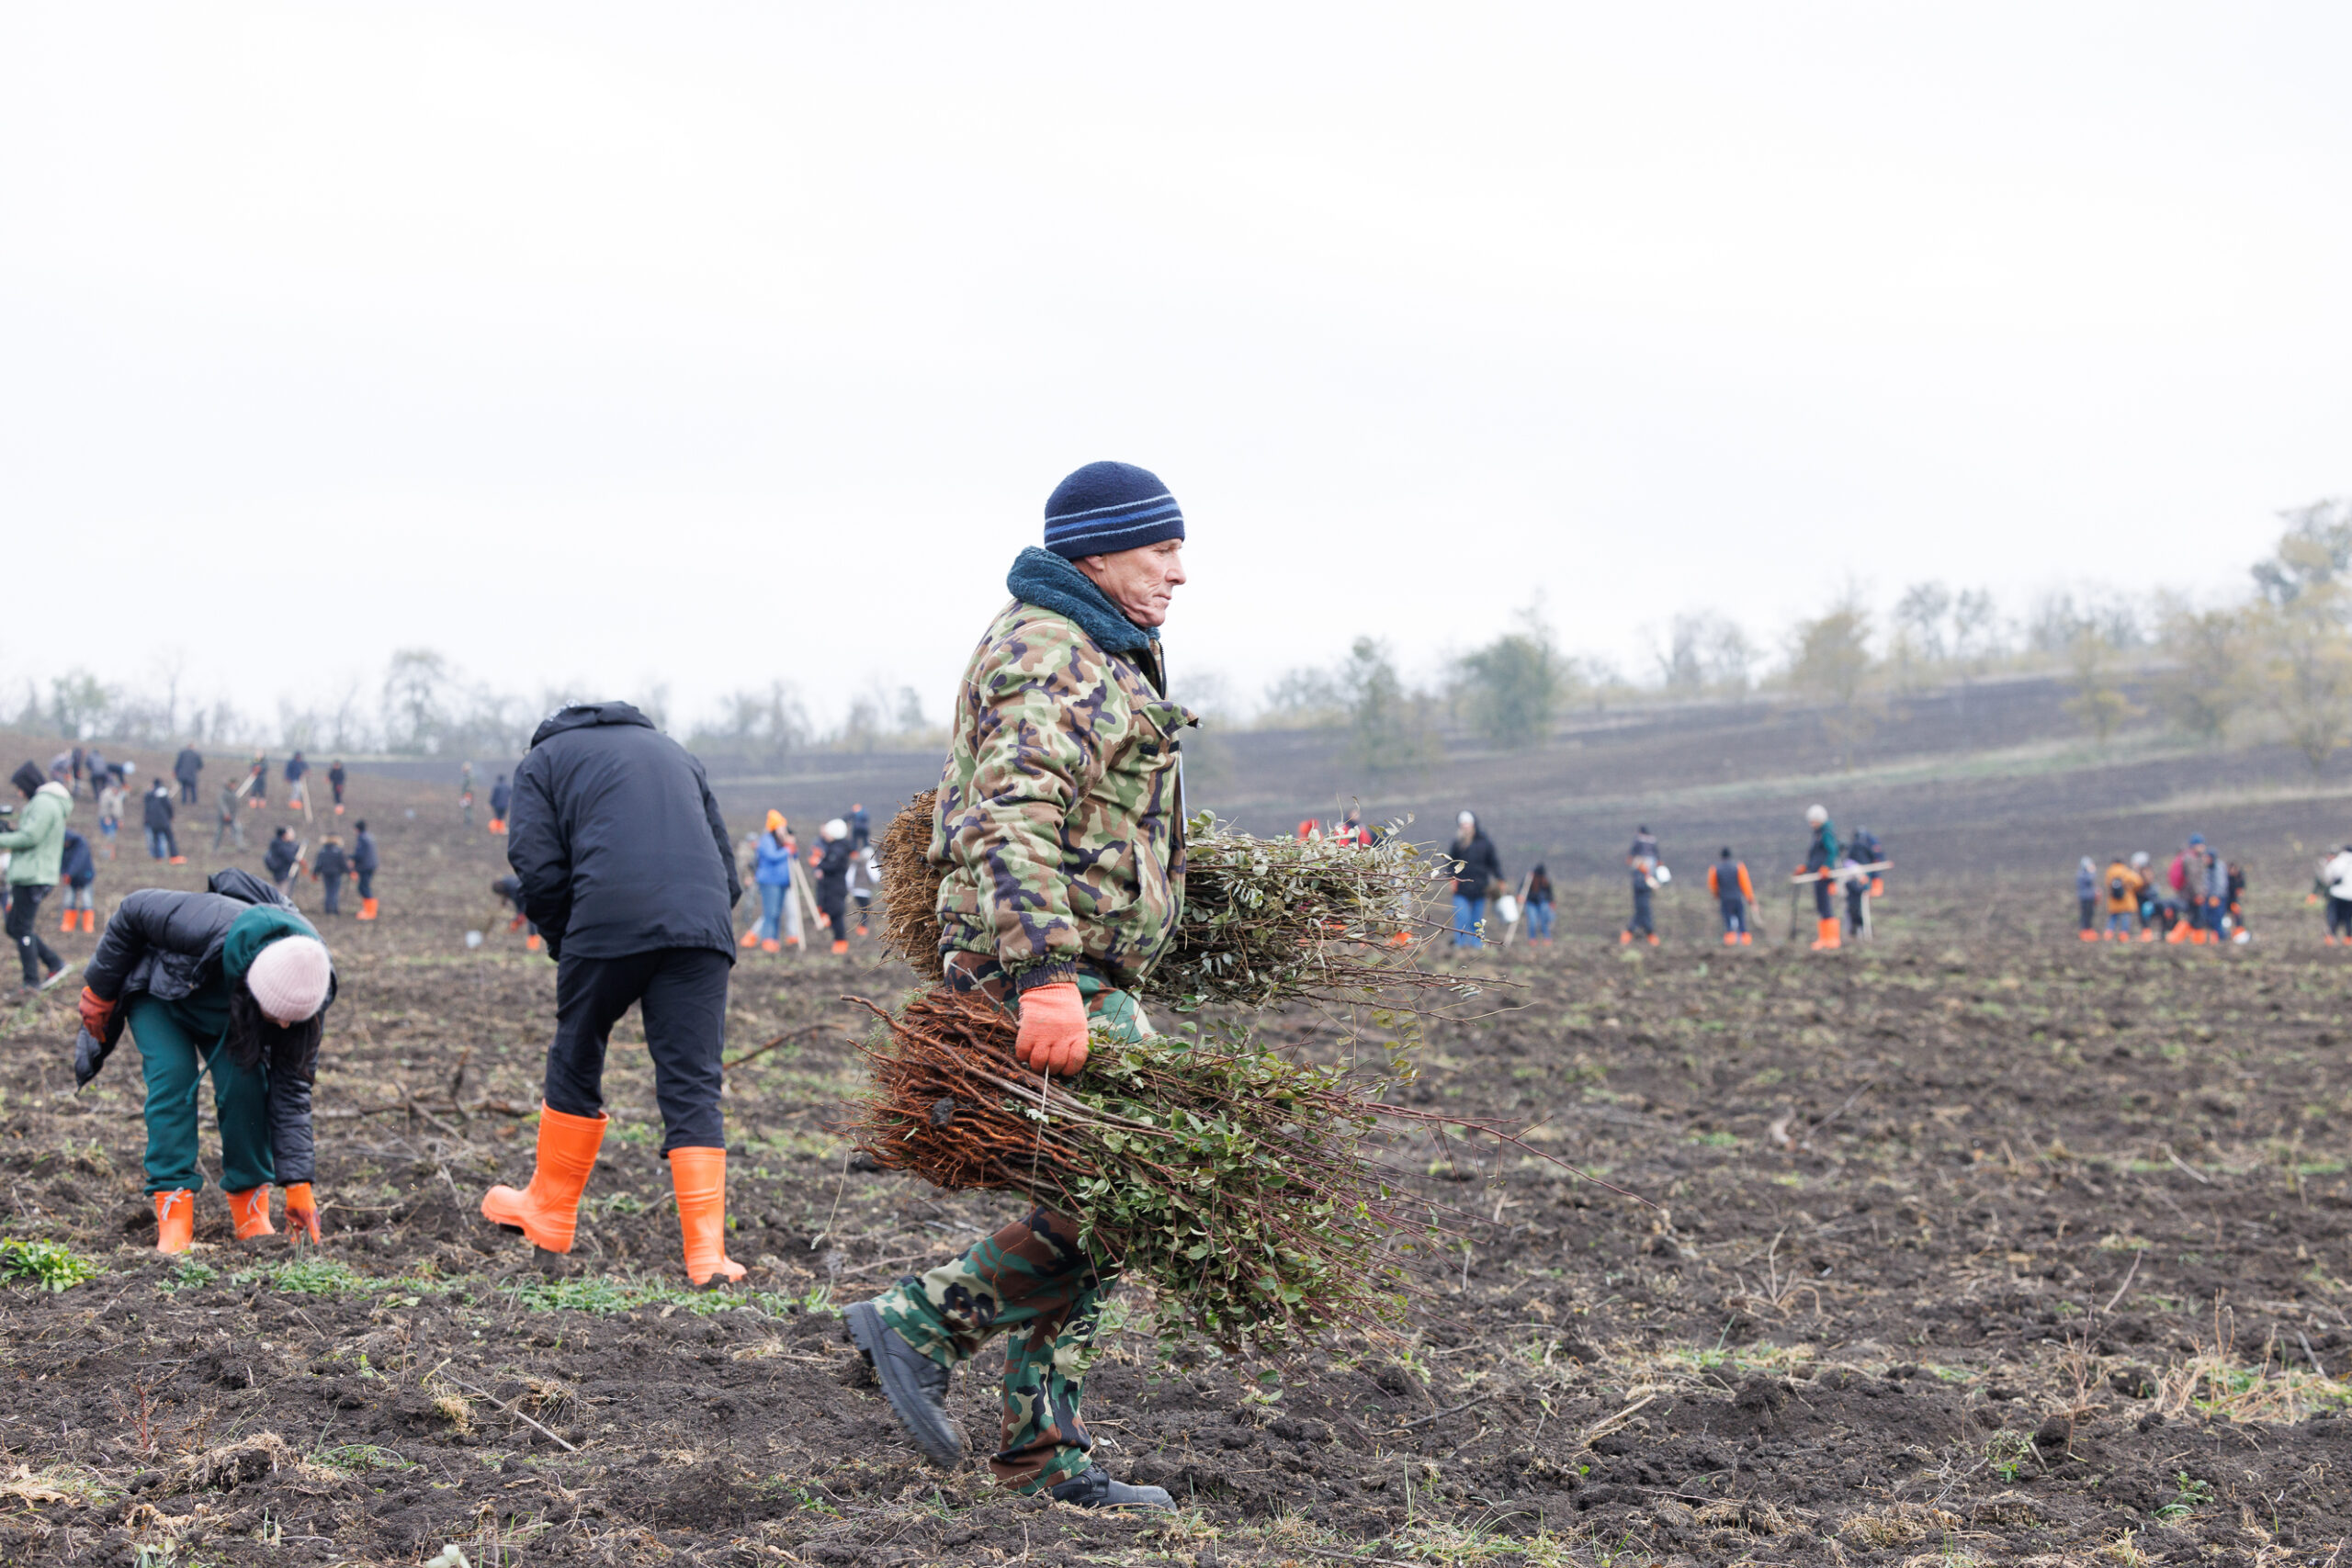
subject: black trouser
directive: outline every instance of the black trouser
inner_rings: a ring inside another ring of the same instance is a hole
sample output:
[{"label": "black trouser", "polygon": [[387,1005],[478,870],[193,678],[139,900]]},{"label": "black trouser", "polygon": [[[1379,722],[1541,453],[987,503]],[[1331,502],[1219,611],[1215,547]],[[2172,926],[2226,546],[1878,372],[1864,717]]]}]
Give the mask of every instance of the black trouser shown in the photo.
[{"label": "black trouser", "polygon": [[323,899],[322,913],[330,915],[340,914],[339,897],[343,879],[339,876],[327,876],[322,878],[323,888]]},{"label": "black trouser", "polygon": [[358,869],[356,873],[358,893],[363,901],[374,897],[372,890],[374,873],[373,868]]},{"label": "black trouser", "polygon": [[1825,878],[1814,884],[1818,917],[1823,919],[1832,919],[1835,913],[1835,905],[1831,881]]},{"label": "black trouser", "polygon": [[31,987],[41,984],[47,972],[53,974],[62,967],[62,959],[44,942],[36,929],[39,906],[50,889],[48,885],[14,884],[10,888],[11,896],[4,929],[17,947],[20,959],[24,984]]},{"label": "black trouser", "polygon": [[654,1074],[656,1096],[665,1123],[662,1153],[677,1147],[723,1148],[723,1122],[718,1107],[730,954],[706,948],[669,948],[615,959],[563,956],[559,962],[556,1033],[548,1051],[544,1096],[548,1107],[567,1114],[592,1118],[602,1111],[601,1078],[610,1030],[633,1003],[639,1005]]},{"label": "black trouser", "polygon": [[846,896],[844,892],[827,891],[820,888],[818,900],[820,912],[825,916],[831,929],[832,940],[844,941],[848,935],[845,919]]},{"label": "black trouser", "polygon": [[1645,882],[1637,882],[1633,887],[1634,912],[1629,931],[1634,934],[1645,935],[1654,934],[1655,930],[1652,910],[1652,888]]},{"label": "black trouser", "polygon": [[198,805],[197,784],[193,779],[183,779],[179,781],[180,790],[180,803],[186,805]]}]

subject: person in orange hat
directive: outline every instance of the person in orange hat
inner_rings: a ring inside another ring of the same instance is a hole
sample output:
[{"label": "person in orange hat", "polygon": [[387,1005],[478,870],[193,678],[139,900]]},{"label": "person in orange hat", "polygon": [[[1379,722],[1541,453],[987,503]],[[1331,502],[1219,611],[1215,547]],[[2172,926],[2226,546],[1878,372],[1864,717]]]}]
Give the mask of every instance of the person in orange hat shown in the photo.
[{"label": "person in orange hat", "polygon": [[748,948],[757,945],[769,954],[780,952],[786,942],[785,926],[788,916],[791,923],[790,945],[799,946],[801,939],[792,882],[795,844],[788,832],[788,821],[780,810],[767,811],[763,831],[755,841],[754,882],[762,899],[760,921],[741,939],[740,945]]}]

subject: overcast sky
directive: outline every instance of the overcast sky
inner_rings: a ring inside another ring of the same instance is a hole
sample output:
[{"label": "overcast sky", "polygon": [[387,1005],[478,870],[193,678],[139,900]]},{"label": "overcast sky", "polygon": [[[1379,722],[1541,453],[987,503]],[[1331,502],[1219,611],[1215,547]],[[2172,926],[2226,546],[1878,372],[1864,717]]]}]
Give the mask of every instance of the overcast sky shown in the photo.
[{"label": "overcast sky", "polygon": [[732,686],[791,680],[823,718],[871,677],[918,686],[935,719],[1060,475],[1106,456],[1155,468],[1183,504],[1193,541],[1169,637],[1178,669],[1219,670],[1241,692],[1374,631],[1420,669],[1489,635],[1539,592],[1566,644],[1640,664],[1645,631],[1680,608],[1721,607],[1767,638],[1856,577],[1883,599],[1928,575],[2024,596],[2064,579],[2237,592],[2285,506],[2352,489],[2352,8],[2323,5],[1000,6],[12,6],[0,13],[0,485],[12,612],[0,625],[0,702],[73,663],[135,682],[169,645],[255,710],[424,643],[514,690],[668,687],[689,711]]}]

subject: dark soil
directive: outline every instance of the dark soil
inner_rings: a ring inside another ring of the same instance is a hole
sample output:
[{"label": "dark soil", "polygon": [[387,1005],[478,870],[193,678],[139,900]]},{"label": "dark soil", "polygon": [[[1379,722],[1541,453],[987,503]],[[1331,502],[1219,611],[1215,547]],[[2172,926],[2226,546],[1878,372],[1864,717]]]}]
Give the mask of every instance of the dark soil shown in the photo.
[{"label": "dark soil", "polygon": [[[141,1185],[136,1055],[70,1097],[71,989],[8,1017],[0,1046],[0,1176],[10,1236],[64,1240],[104,1272],[64,1292],[0,1291],[0,1562],[416,1562],[455,1541],[474,1563],[1080,1562],[2329,1562],[2352,1535],[2351,1190],[2344,1168],[2352,1039],[2335,954],[2286,935],[2241,950],[2090,946],[1898,885],[1878,945],[1832,955],[1704,945],[1694,916],[1658,951],[1580,941],[1482,963],[1519,987],[1481,998],[1505,1010],[1430,1028],[1417,1099],[1532,1126],[1530,1144],[1652,1200],[1633,1203],[1508,1145],[1411,1150],[1433,1193],[1476,1217],[1395,1334],[1268,1365],[1114,1329],[1088,1391],[1104,1462],[1179,1495],[1173,1520],[1104,1518],[993,1492],[975,1465],[943,1475],[904,1442],[841,1335],[837,1310],[1011,1214],[1012,1203],[849,1170],[826,1125],[857,1080],[845,993],[888,1000],[909,976],[863,946],[848,961],[752,955],[736,969],[730,1049],[809,1030],[731,1075],[728,1105],[740,1290],[685,1292],[646,1063],[625,1023],[607,1077],[615,1118],[570,1265],[551,1276],[474,1213],[486,1184],[526,1178],[554,971],[499,922],[477,952],[501,848],[418,784],[361,781],[388,857],[383,921],[331,927],[343,980],[319,1096],[327,1247],[234,1247],[214,1190],[188,1258],[159,1259]],[[994,1390],[967,1373],[955,1392],[976,1451],[994,1446]],[[1306,1017],[1266,1021],[1306,1051],[1331,1049],[1329,1027]],[[125,858],[101,882],[109,896],[148,879],[149,862]],[[153,878],[196,886],[210,858]]]}]

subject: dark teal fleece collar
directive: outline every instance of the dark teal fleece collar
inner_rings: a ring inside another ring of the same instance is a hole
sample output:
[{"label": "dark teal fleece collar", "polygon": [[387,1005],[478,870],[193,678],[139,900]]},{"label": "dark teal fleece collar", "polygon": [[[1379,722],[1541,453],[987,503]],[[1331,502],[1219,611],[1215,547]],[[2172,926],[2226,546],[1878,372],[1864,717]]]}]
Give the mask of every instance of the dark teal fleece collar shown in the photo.
[{"label": "dark teal fleece collar", "polygon": [[1095,585],[1066,559],[1035,546],[1023,548],[1010,570],[1006,584],[1009,592],[1018,600],[1070,618],[1106,652],[1138,652],[1148,649],[1158,637],[1157,629],[1137,627],[1115,608]]}]

